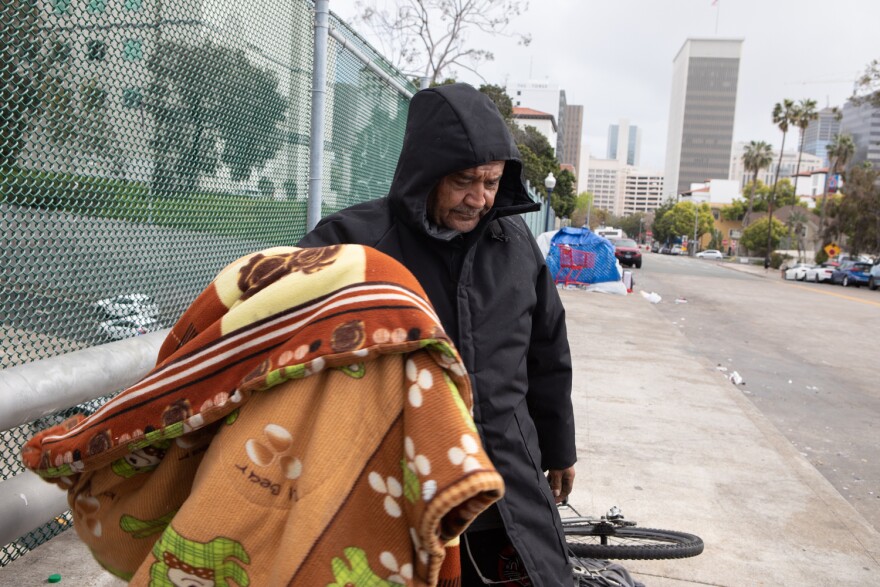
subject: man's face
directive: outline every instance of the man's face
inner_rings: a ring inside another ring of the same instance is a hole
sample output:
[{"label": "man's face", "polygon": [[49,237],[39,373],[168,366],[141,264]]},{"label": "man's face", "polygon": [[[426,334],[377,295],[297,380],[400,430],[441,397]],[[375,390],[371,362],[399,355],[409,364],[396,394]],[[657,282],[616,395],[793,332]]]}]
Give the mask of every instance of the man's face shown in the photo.
[{"label": "man's face", "polygon": [[442,178],[431,195],[428,204],[430,217],[437,225],[464,233],[474,229],[483,215],[490,210],[494,203],[505,164],[505,161],[495,161],[448,175]]}]

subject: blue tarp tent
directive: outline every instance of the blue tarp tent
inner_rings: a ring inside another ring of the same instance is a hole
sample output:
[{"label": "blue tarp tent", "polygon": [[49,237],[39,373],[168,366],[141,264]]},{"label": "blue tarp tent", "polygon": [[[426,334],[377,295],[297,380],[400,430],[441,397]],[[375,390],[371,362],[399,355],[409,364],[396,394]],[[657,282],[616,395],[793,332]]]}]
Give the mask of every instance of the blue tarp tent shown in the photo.
[{"label": "blue tarp tent", "polygon": [[578,228],[564,227],[553,235],[549,252],[546,257],[546,263],[555,279],[559,276],[560,266],[560,250],[558,245],[565,244],[575,249],[585,251],[591,254],[592,266],[572,273],[568,280],[588,284],[620,280],[613,244],[603,237],[597,235],[586,228]]}]

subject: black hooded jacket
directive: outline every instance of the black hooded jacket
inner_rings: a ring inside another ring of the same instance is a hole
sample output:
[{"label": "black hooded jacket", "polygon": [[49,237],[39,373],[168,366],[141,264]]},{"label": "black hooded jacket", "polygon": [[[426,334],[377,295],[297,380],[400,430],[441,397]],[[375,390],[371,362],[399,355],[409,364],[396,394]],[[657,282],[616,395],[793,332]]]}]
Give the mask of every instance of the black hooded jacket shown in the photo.
[{"label": "black hooded jacket", "polygon": [[[328,216],[298,244],[305,247],[342,243],[370,245],[398,260],[417,277],[434,305],[444,327],[456,345],[471,376],[474,395],[474,416],[486,451],[506,482],[506,495],[497,505],[508,534],[523,560],[535,587],[572,584],[561,526],[543,470],[568,468],[576,462],[571,387],[571,365],[562,304],[537,244],[519,214],[537,209],[523,185],[521,157],[501,116],[489,98],[464,83],[418,91],[411,101],[403,147],[388,197],[362,203]],[[497,160],[507,161],[493,207],[470,233],[460,234],[439,230],[427,220],[426,208],[429,195],[442,176]]]}]

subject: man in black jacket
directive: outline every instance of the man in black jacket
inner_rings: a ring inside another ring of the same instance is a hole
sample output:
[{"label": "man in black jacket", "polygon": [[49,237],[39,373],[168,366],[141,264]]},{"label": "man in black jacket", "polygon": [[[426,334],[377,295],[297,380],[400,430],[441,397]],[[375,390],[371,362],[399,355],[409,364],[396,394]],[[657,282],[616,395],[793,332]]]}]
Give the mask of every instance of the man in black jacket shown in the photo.
[{"label": "man in black jacket", "polygon": [[[437,311],[446,332],[455,343],[470,374],[474,396],[474,419],[487,452],[506,482],[506,496],[471,524],[462,544],[463,585],[481,584],[480,575],[494,581],[529,574],[523,584],[538,586],[572,585],[571,571],[556,505],[571,491],[576,457],[571,390],[571,364],[562,303],[536,242],[519,214],[539,209],[524,189],[520,154],[498,110],[489,98],[466,84],[455,84],[419,91],[411,101],[402,151],[388,196],[353,206],[323,219],[298,245],[305,247],[350,243],[369,245],[397,259],[416,275]],[[479,569],[471,568],[472,554]]]}]

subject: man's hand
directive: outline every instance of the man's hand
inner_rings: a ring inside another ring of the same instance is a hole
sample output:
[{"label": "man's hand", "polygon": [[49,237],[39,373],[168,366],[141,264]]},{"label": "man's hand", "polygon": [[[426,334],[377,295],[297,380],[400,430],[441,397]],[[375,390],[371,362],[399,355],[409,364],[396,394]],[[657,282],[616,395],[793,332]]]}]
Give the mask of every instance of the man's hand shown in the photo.
[{"label": "man's hand", "polygon": [[560,470],[556,470],[552,469],[548,471],[547,478],[556,503],[558,504],[564,501],[572,491],[575,474],[575,469],[573,466],[568,468]]}]

